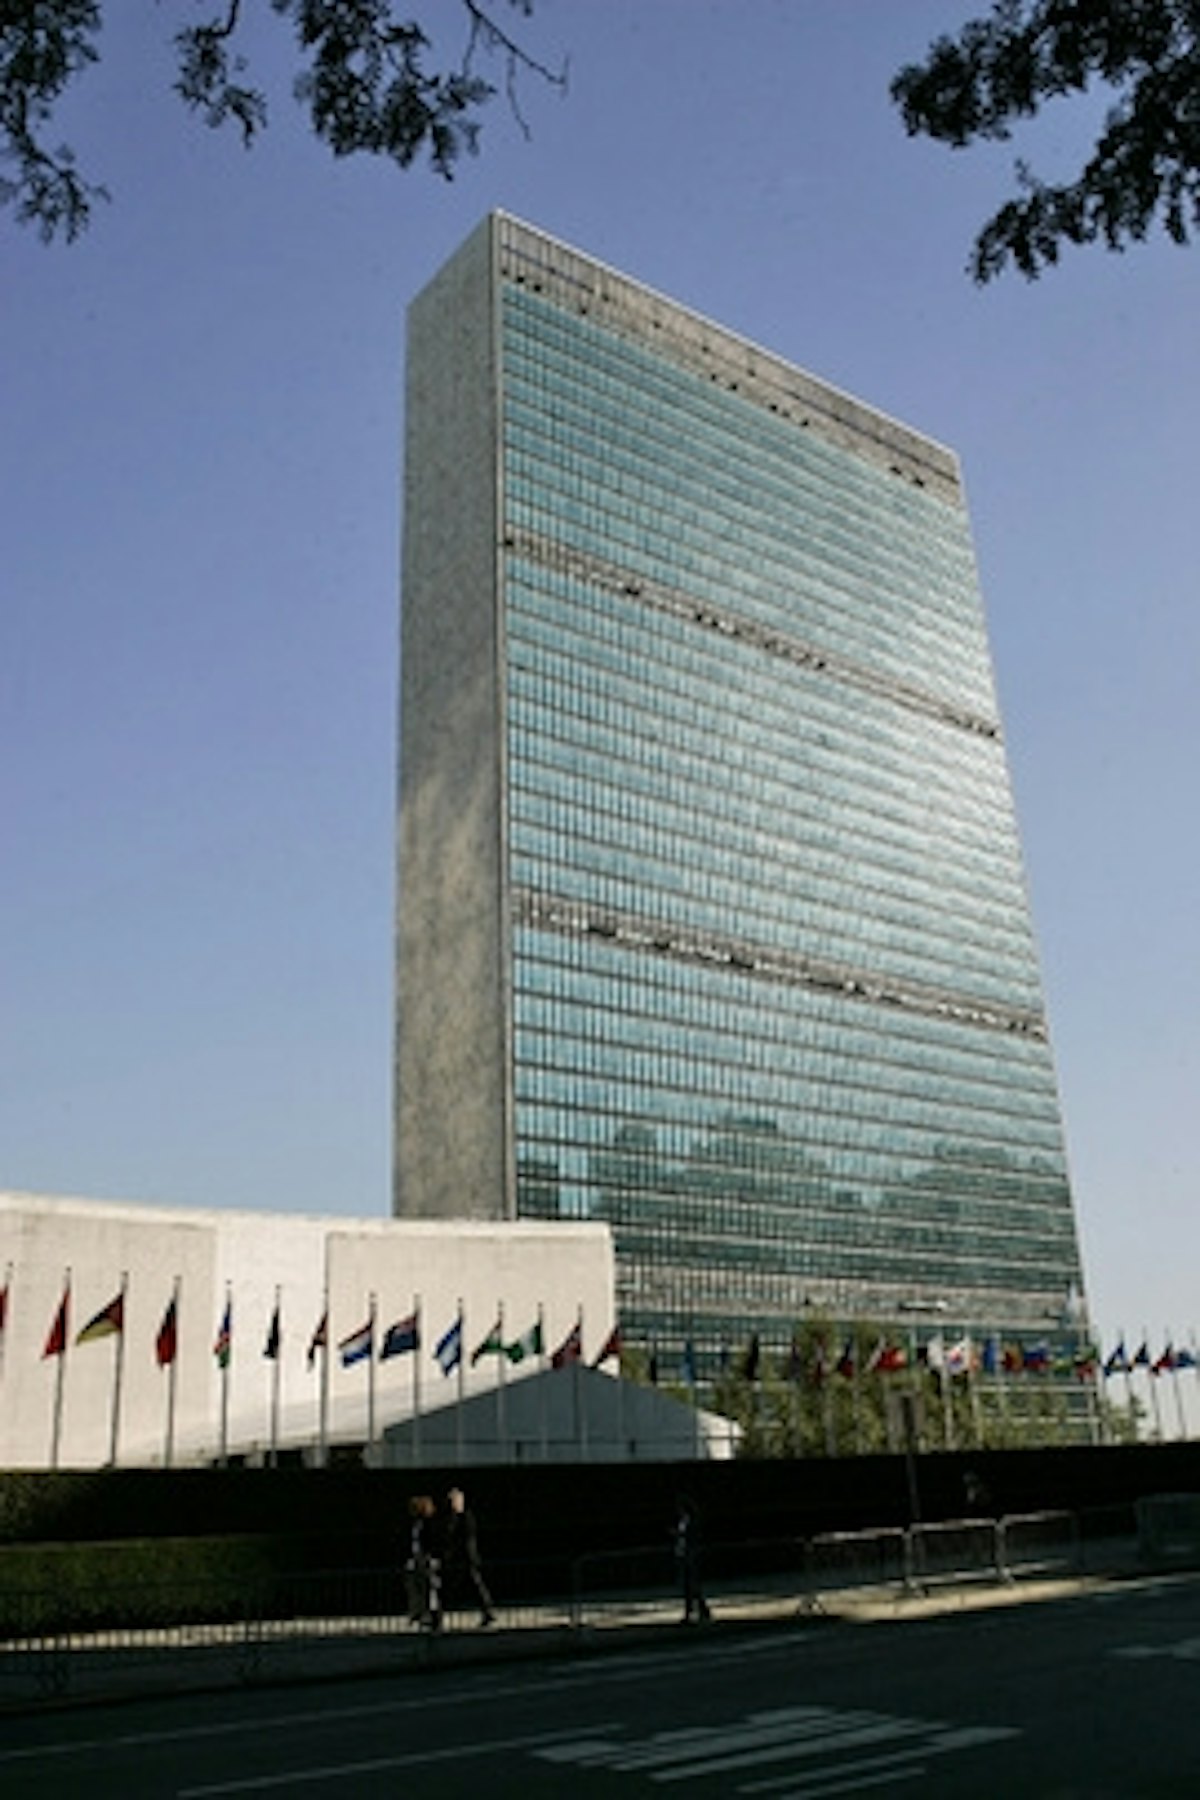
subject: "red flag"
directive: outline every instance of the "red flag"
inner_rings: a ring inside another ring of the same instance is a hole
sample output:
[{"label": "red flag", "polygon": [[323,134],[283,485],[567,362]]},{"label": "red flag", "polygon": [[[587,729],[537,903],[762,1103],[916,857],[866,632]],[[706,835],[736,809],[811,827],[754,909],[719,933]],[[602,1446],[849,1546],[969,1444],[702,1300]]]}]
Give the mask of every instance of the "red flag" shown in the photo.
[{"label": "red flag", "polygon": [[8,1282],[0,1290],[0,1334],[6,1327],[8,1304]]},{"label": "red flag", "polygon": [[175,1297],[172,1296],[165,1313],[156,1338],[156,1360],[160,1367],[168,1366],[175,1361],[177,1353],[177,1310]]},{"label": "red flag", "polygon": [[43,1352],[43,1359],[64,1355],[67,1346],[70,1287],[66,1285],[49,1332]]},{"label": "red flag", "polygon": [[579,1361],[582,1354],[582,1339],[581,1324],[577,1321],[561,1344],[551,1356],[551,1367],[557,1370]]},{"label": "red flag", "polygon": [[619,1324],[614,1324],[611,1330],[593,1361],[592,1366],[597,1367],[611,1358],[620,1358],[622,1350],[622,1339]]}]

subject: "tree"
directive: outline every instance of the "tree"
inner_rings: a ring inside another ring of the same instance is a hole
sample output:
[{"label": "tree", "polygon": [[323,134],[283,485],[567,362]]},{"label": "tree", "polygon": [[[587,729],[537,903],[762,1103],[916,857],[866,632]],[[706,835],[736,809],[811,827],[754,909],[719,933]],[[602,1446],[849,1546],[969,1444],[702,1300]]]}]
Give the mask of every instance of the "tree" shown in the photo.
[{"label": "tree", "polygon": [[[357,153],[382,156],[406,169],[425,148],[434,169],[448,180],[460,155],[477,151],[480,112],[498,90],[479,70],[480,56],[498,59],[513,114],[525,130],[516,88],[523,72],[565,87],[566,69],[553,70],[534,56],[502,24],[502,4],[528,19],[535,0],[458,0],[465,40],[454,65],[431,71],[425,63],[432,44],[419,23],[396,18],[394,0],[270,0],[270,9],[292,30],[301,62],[293,92],[307,110],[314,133],[339,157]],[[67,88],[99,59],[104,0],[0,0],[0,161],[11,171],[0,178],[0,203],[15,205],[18,220],[37,227],[44,240],[74,239],[89,222],[94,203],[108,193],[81,175],[70,147],[48,148],[46,138],[55,106]],[[174,33],[177,75],[173,86],[185,104],[213,129],[232,122],[248,147],[267,124],[267,102],[238,47],[243,0],[220,0],[220,10],[200,24],[185,25]]]},{"label": "tree", "polygon": [[1107,84],[1117,96],[1090,156],[1075,180],[1062,183],[1042,182],[1021,159],[1015,164],[1019,197],[1008,200],[978,234],[968,267],[981,285],[999,274],[1010,261],[1030,280],[1057,261],[1062,247],[1102,241],[1113,251],[1142,240],[1157,220],[1180,245],[1200,226],[1200,0],[997,0],[989,17],[969,22],[956,37],[938,37],[924,62],[903,67],[890,86],[910,136],[922,133],[959,149],[979,139],[1009,140],[1015,122],[1033,117],[1053,97],[1083,93],[1096,81]]}]

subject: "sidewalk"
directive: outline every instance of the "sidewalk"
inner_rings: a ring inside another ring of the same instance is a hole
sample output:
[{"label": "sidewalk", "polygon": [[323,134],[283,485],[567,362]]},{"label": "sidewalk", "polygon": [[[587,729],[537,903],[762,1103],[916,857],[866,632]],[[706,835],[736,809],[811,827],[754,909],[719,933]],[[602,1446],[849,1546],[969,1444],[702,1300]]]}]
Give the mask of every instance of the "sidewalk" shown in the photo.
[{"label": "sidewalk", "polygon": [[572,1623],[562,1607],[517,1608],[486,1629],[449,1620],[447,1629],[434,1635],[395,1619],[281,1620],[246,1626],[197,1626],[140,1634],[135,1642],[82,1636],[0,1647],[0,1715],[127,1699],[472,1666],[552,1656],[575,1656],[703,1638],[727,1631],[882,1623],[1049,1602],[1167,1582],[1200,1580],[1198,1574],[1124,1572],[1010,1581],[970,1581],[924,1592],[854,1589],[802,1596],[717,1590],[710,1594],[713,1617],[705,1626],[683,1626],[679,1600],[661,1595],[589,1604],[582,1621]]}]

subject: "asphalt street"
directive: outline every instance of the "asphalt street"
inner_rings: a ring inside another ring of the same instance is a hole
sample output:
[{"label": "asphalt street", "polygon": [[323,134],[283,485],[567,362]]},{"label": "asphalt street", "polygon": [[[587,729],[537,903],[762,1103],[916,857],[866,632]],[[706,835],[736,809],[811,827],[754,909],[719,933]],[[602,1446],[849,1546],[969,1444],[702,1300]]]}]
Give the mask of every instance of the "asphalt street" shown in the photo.
[{"label": "asphalt street", "polygon": [[401,1794],[427,1800],[552,1796],[762,1797],[766,1800],[861,1794],[985,1800],[1180,1800],[1200,1793],[1200,1578],[1173,1578],[1053,1602],[863,1624],[809,1619],[752,1629],[670,1627],[658,1644],[567,1659],[503,1663],[227,1694],[127,1702],[2,1721],[0,1792],[4,1800],[165,1796],[186,1800],[278,1795],[310,1800],[365,1800]]}]

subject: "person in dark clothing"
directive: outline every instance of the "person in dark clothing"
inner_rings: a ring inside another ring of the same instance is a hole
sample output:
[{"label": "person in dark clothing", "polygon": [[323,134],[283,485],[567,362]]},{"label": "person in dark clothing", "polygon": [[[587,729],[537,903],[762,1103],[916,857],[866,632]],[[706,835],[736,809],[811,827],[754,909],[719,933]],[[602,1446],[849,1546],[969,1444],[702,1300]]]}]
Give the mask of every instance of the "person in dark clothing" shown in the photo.
[{"label": "person in dark clothing", "polygon": [[441,1567],[431,1541],[436,1512],[432,1498],[426,1495],[412,1497],[409,1506],[409,1542],[405,1571],[408,1613],[413,1623],[431,1630],[440,1630],[442,1622]]},{"label": "person in dark clothing", "polygon": [[452,1604],[473,1600],[480,1608],[480,1625],[485,1626],[493,1623],[495,1615],[491,1596],[483,1575],[475,1516],[467,1506],[464,1491],[456,1486],[448,1490],[444,1538],[444,1565],[448,1594]]},{"label": "person in dark clothing", "polygon": [[698,1507],[687,1495],[681,1495],[677,1501],[676,1520],[674,1530],[674,1553],[684,1600],[684,1623],[706,1623],[712,1615],[703,1593],[700,1568],[701,1552],[701,1531]]}]

